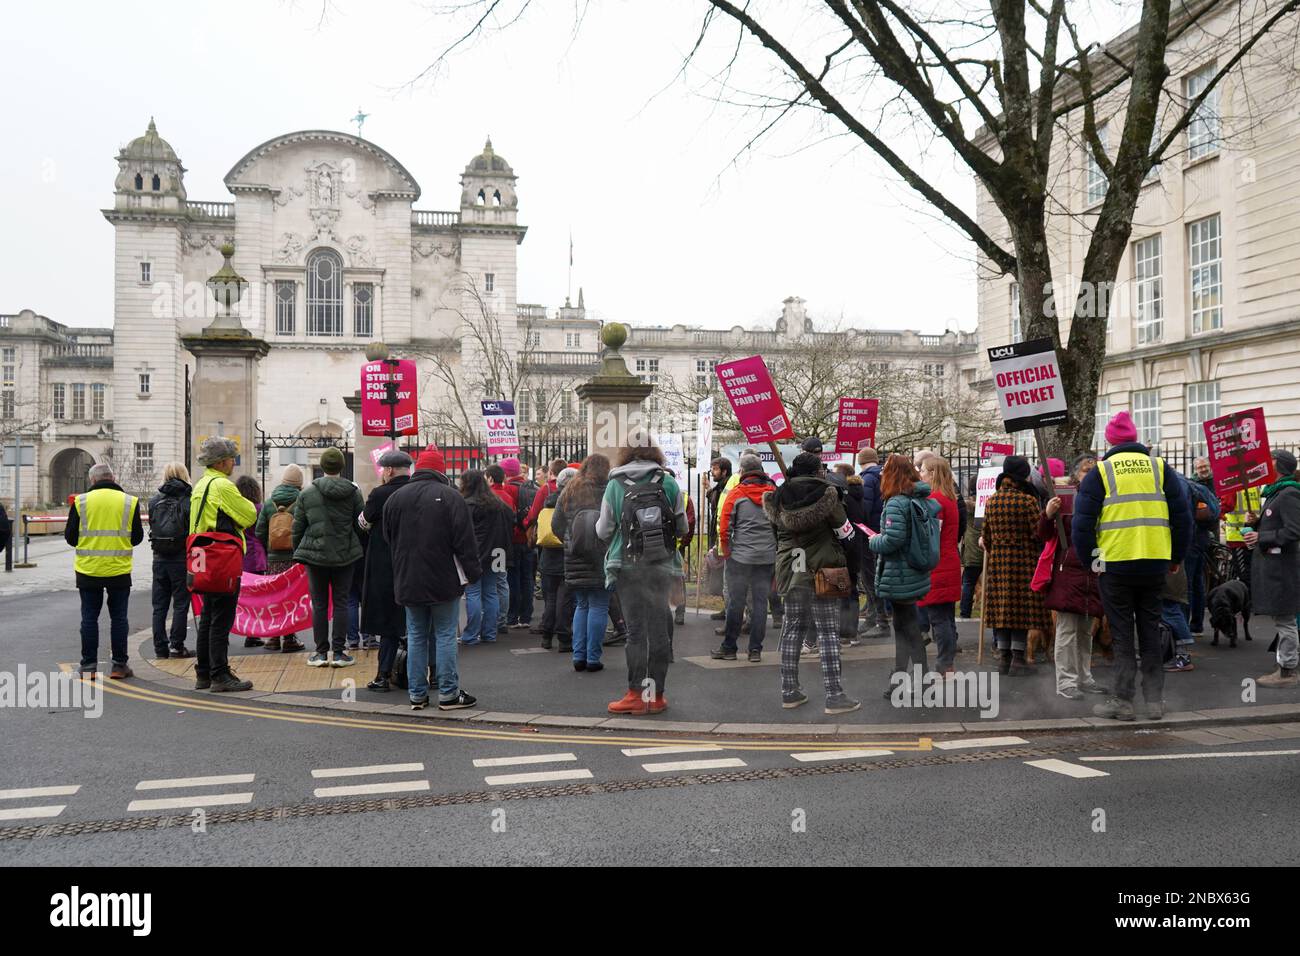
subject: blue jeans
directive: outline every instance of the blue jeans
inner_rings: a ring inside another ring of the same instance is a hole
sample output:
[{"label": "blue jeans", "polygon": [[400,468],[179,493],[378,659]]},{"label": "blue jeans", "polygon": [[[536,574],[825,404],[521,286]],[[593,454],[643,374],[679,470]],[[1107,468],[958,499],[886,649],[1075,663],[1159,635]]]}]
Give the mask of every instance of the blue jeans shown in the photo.
[{"label": "blue jeans", "polygon": [[936,647],[936,670],[941,672],[954,665],[957,642],[957,634],[954,617],[955,603],[943,603],[928,606],[924,608],[931,626]]},{"label": "blue jeans", "polygon": [[499,572],[494,572],[497,577],[497,586],[498,608],[497,620],[498,626],[492,633],[493,638],[504,624],[503,615],[508,612],[511,596],[511,588],[510,575],[513,569],[508,566],[506,570]]},{"label": "blue jeans", "polygon": [[535,552],[525,544],[514,544],[514,564],[508,569],[509,603],[507,613],[507,623],[529,624],[533,613],[535,582]]},{"label": "blue jeans", "polygon": [[129,587],[119,587],[109,588],[99,585],[79,588],[82,614],[80,631],[82,648],[81,668],[93,670],[97,668],[99,643],[99,628],[98,621],[106,592],[110,619],[111,663],[125,665],[128,661],[128,636],[129,626],[128,615]]},{"label": "blue jeans", "polygon": [[481,641],[492,642],[496,640],[498,623],[500,611],[498,579],[506,578],[505,572],[485,571],[478,580],[465,587],[467,620],[462,642],[471,644]]},{"label": "blue jeans", "polygon": [[1186,606],[1177,601],[1169,600],[1161,600],[1161,619],[1173,631],[1176,645],[1190,645],[1194,643],[1194,639],[1191,633],[1184,610]]},{"label": "blue jeans", "polygon": [[572,634],[573,660],[591,664],[600,662],[608,619],[611,592],[603,588],[576,588],[572,590],[575,607]]},{"label": "blue jeans", "polygon": [[456,598],[450,601],[436,604],[405,607],[407,630],[407,662],[408,692],[412,703],[427,697],[429,690],[428,676],[431,650],[433,655],[440,703],[454,700],[460,692],[457,665],[456,629],[459,616],[460,599]]},{"label": "blue jeans", "polygon": [[1192,548],[1188,552],[1185,559],[1184,566],[1188,581],[1189,595],[1188,617],[1191,631],[1198,632],[1203,630],[1203,624],[1206,598],[1204,569],[1205,565],[1205,554]]}]

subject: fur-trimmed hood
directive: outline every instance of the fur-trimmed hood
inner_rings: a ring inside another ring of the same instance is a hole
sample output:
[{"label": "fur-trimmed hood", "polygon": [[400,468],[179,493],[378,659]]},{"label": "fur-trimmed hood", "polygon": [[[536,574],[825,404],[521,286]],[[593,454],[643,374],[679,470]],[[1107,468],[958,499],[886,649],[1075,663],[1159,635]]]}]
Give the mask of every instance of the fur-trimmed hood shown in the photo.
[{"label": "fur-trimmed hood", "polygon": [[801,476],[787,480],[777,491],[766,492],[763,497],[764,511],[775,527],[792,532],[804,531],[825,523],[838,503],[838,493],[835,487],[821,477]]}]

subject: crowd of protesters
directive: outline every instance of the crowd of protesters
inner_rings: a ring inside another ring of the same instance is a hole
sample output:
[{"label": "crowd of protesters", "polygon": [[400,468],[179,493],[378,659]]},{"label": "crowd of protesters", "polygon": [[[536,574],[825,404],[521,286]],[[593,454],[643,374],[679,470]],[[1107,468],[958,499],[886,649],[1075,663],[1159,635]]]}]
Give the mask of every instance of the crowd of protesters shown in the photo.
[{"label": "crowd of protesters", "polygon": [[[927,448],[910,457],[862,449],[857,465],[825,468],[818,439],[808,439],[778,481],[768,474],[756,449],[712,461],[702,508],[710,565],[721,569],[723,600],[715,659],[736,661],[742,636],[748,662],[762,662],[769,611],[778,630],[782,704],[795,709],[809,700],[798,680],[800,654],[818,655],[828,715],[861,707],[844,689],[840,647],[893,635],[895,675],[931,671],[953,674],[958,653],[957,624],[978,612],[993,641],[999,673],[1012,677],[1033,673],[1035,640],[1055,658],[1055,693],[1073,701],[1100,694],[1097,715],[1131,721],[1139,685],[1148,717],[1163,717],[1165,675],[1194,669],[1191,652],[1209,610],[1212,625],[1237,640],[1219,607],[1234,594],[1276,639],[1276,669],[1258,680],[1260,687],[1296,687],[1300,604],[1300,483],[1293,454],[1275,451],[1273,483],[1219,499],[1204,458],[1184,477],[1140,442],[1128,413],[1120,412],[1107,425],[1105,454],[1084,451],[1037,474],[1024,456],[1008,455],[977,522],[973,475],[964,495],[948,461]],[[307,666],[350,667],[359,640],[378,649],[374,692],[405,686],[413,708],[467,709],[478,702],[460,685],[459,648],[494,642],[511,628],[531,628],[543,647],[570,655],[575,672],[601,672],[605,647],[625,644],[627,692],[607,705],[612,714],[662,713],[676,625],[684,622],[684,557],[695,530],[696,509],[647,435],[634,434],[616,456],[544,462],[531,478],[517,457],[449,479],[443,454],[433,445],[414,458],[394,449],[378,459],[381,483],[367,497],[343,474],[344,455],[327,448],[314,482],[291,464],[266,501],[252,479],[230,480],[238,449],[225,437],[205,440],[198,457],[205,470],[193,485],[183,464],[171,463],[148,508],[153,556],[153,644],[157,658],[195,656],[196,689],[230,692],[252,688],[231,671],[228,647],[239,594],[193,591],[186,576],[187,536],[225,532],[241,544],[245,573],[276,574],[303,564],[311,598],[313,643]],[[132,549],[144,539],[140,503],[117,484],[109,465],[96,465],[70,510],[65,538],[73,546],[82,606],[82,672],[97,670],[99,612],[106,598],[112,625],[112,678],[131,677],[125,641]],[[1091,671],[1095,640],[1105,632],[1113,661],[1113,688],[1102,687]],[[284,654],[306,649],[292,634],[244,643]],[[184,645],[192,591],[202,602],[193,654]],[[1216,563],[1230,568],[1225,592],[1207,588]],[[1229,560],[1215,563],[1221,526]]]}]

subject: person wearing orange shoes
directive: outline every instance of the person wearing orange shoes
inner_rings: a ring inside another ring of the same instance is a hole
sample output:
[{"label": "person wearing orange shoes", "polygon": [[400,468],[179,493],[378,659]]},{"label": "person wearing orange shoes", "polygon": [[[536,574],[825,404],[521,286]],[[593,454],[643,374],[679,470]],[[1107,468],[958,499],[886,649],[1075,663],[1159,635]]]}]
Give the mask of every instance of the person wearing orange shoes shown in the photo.
[{"label": "person wearing orange shoes", "polygon": [[628,444],[620,450],[617,467],[610,471],[596,527],[597,537],[609,542],[605,562],[607,586],[617,586],[627,624],[628,689],[624,697],[608,705],[610,713],[638,715],[660,713],[668,707],[664,692],[671,651],[670,593],[682,576],[681,556],[676,544],[688,531],[684,492],[666,466],[663,452],[639,429],[628,436]]}]

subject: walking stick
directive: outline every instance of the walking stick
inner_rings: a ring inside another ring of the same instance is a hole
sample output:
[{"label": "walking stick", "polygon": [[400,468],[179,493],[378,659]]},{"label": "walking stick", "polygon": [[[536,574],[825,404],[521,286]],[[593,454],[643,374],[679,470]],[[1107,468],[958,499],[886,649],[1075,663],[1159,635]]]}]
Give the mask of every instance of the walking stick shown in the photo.
[{"label": "walking stick", "polygon": [[981,666],[984,647],[986,610],[985,603],[985,587],[987,578],[986,569],[987,552],[981,549],[981,572],[979,584],[980,618],[977,657],[977,666]]}]

